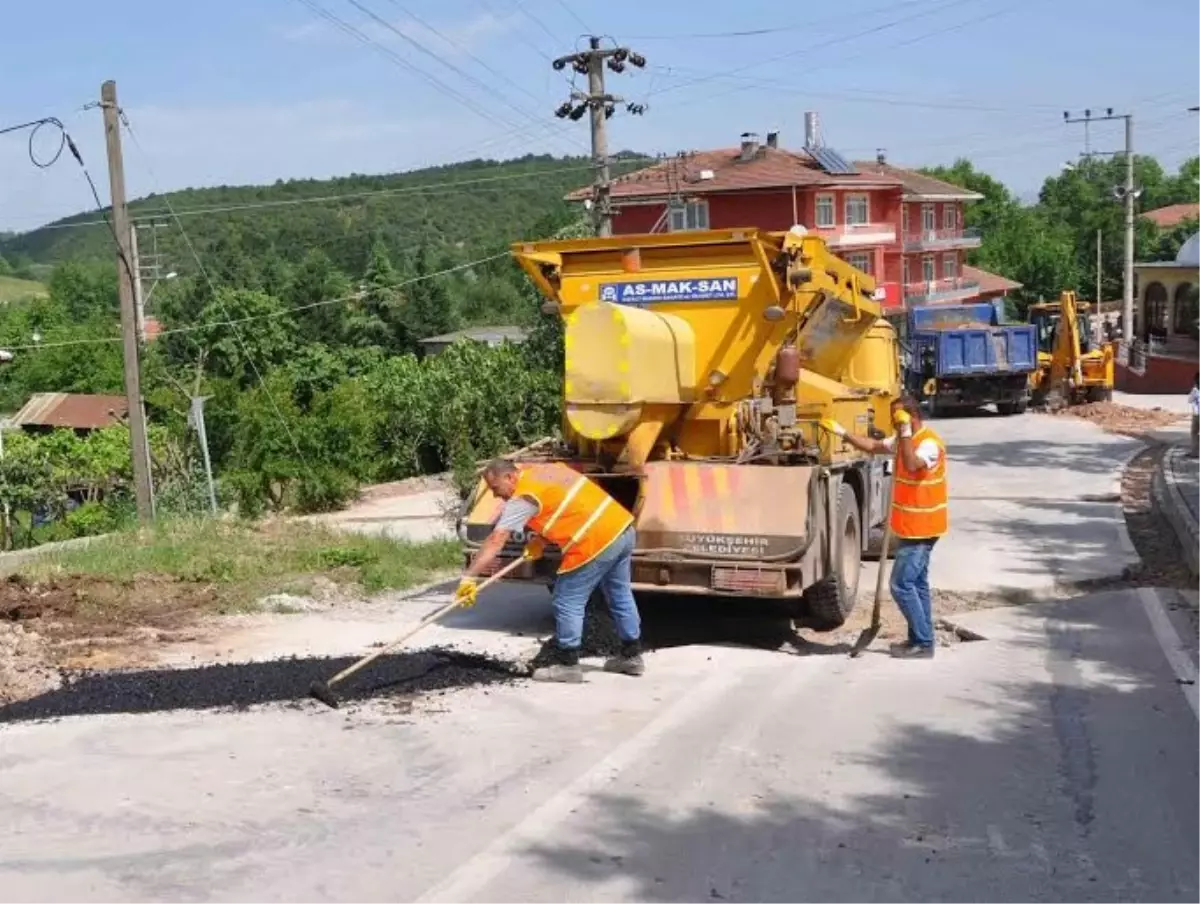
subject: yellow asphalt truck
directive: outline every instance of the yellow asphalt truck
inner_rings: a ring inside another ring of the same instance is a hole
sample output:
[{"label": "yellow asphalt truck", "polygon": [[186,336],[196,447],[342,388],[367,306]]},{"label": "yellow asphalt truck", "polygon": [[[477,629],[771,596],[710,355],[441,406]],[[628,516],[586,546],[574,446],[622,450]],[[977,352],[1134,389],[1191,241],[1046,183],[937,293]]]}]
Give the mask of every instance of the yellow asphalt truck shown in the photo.
[{"label": "yellow asphalt truck", "polygon": [[[636,517],[637,544],[632,566],[635,591],[777,600],[796,618],[820,631],[843,625],[856,602],[862,557],[879,554],[890,461],[863,455],[818,425],[820,418],[835,419],[853,433],[882,437],[900,384],[894,328],[882,318],[874,280],[830,253],[822,239],[796,227],[780,234],[750,228],[518,243],[512,253],[546,299],[542,312],[564,318],[565,364],[562,436],[513,457],[517,464],[560,460],[595,480]],[[469,563],[502,508],[481,480],[465,502],[457,527]],[[558,562],[552,546],[541,560],[523,563],[509,578],[552,583]],[[513,537],[497,568],[520,555],[524,537]]]}]

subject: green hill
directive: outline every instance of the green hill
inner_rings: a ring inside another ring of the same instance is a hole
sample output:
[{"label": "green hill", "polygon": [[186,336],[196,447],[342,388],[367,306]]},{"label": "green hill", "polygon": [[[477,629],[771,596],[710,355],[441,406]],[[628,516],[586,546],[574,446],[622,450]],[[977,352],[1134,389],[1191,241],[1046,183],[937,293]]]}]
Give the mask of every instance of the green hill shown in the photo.
[{"label": "green hill", "polygon": [[[325,180],[281,180],[272,185],[188,189],[161,196],[152,195],[131,202],[132,217],[143,223],[158,221],[168,225],[155,231],[164,267],[184,275],[196,269],[185,241],[166,204],[174,208],[201,257],[214,252],[223,257],[235,250],[253,259],[271,256],[297,263],[309,249],[320,248],[345,272],[361,273],[373,238],[381,238],[395,257],[422,245],[458,248],[469,254],[474,247],[490,249],[515,239],[544,235],[574,219],[562,196],[591,179],[589,159],[529,155],[506,161],[477,160],[389,175],[356,175]],[[12,263],[52,264],[68,259],[112,259],[112,236],[95,211],[72,216],[29,232],[0,238],[0,256]],[[638,155],[622,154],[615,173],[637,168]],[[143,257],[152,250],[149,228],[139,234]]]},{"label": "green hill", "polygon": [[5,303],[16,300],[37,296],[44,296],[47,288],[39,282],[7,276],[0,276],[0,303]]}]

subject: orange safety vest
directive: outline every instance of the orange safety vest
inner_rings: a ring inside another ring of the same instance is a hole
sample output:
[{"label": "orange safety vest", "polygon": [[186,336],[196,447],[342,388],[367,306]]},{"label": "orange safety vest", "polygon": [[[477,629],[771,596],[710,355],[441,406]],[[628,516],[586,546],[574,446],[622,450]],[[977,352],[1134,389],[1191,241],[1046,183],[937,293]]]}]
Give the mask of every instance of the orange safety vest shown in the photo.
[{"label": "orange safety vest", "polygon": [[633,523],[633,516],[592,480],[561,463],[533,465],[520,471],[513,495],[531,498],[538,505],[538,512],[528,521],[528,527],[561,550],[560,574],[579,568],[599,555]]},{"label": "orange safety vest", "polygon": [[901,457],[897,455],[893,485],[893,502],[891,516],[891,529],[897,537],[907,539],[929,539],[943,536],[948,531],[948,491],[946,479],[946,449],[941,437],[928,427],[922,426],[911,439],[915,448],[927,439],[937,443],[939,453],[937,465],[932,469],[922,469],[915,473],[906,468]]}]

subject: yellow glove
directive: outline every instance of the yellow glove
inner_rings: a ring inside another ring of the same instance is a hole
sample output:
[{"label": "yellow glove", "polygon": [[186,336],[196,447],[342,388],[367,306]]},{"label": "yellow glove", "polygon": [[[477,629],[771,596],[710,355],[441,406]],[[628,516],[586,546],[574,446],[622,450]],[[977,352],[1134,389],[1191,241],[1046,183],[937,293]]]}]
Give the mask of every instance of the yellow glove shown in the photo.
[{"label": "yellow glove", "polygon": [[847,434],[847,430],[839,423],[831,419],[822,419],[817,423],[825,430],[839,437],[843,437]]},{"label": "yellow glove", "polygon": [[523,558],[530,561],[535,561],[543,557],[545,549],[545,541],[539,537],[535,536],[530,538],[525,547],[523,553]]},{"label": "yellow glove", "polygon": [[902,409],[897,409],[892,416],[893,423],[899,436],[904,437],[910,437],[912,434],[912,419],[908,412]]},{"label": "yellow glove", "polygon": [[476,579],[469,577],[464,577],[460,582],[455,592],[454,597],[455,602],[461,607],[468,608],[472,607],[477,602],[478,586]]}]

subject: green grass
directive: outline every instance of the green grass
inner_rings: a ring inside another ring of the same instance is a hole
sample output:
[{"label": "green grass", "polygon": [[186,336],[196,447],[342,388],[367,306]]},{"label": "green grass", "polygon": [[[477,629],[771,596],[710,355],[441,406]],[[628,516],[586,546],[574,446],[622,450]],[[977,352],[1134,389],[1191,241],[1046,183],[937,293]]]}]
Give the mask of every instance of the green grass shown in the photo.
[{"label": "green grass", "polygon": [[6,303],[33,296],[42,296],[46,294],[46,287],[39,282],[6,276],[0,276],[0,303]]},{"label": "green grass", "polygon": [[199,520],[171,522],[147,530],[123,532],[85,546],[31,561],[20,568],[19,573],[36,581],[67,576],[125,584],[169,580],[214,590],[218,610],[243,609],[267,594],[280,591],[301,592],[314,577],[322,574],[340,584],[357,584],[369,593],[410,587],[461,564],[460,546],[453,540],[414,543],[336,532],[320,526],[284,521],[262,524]]}]

